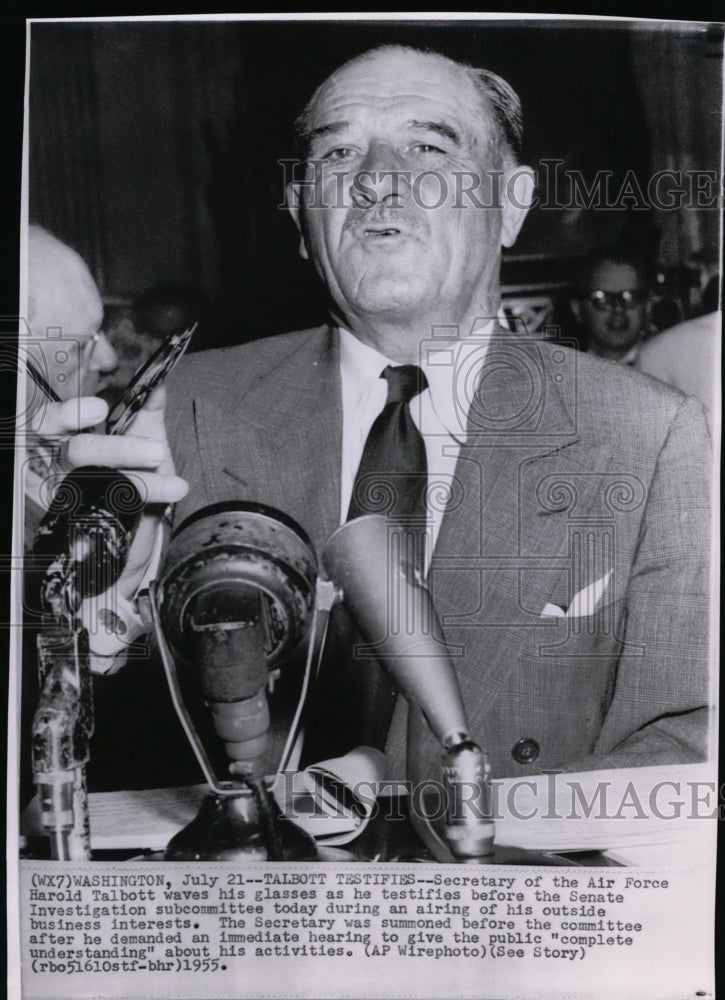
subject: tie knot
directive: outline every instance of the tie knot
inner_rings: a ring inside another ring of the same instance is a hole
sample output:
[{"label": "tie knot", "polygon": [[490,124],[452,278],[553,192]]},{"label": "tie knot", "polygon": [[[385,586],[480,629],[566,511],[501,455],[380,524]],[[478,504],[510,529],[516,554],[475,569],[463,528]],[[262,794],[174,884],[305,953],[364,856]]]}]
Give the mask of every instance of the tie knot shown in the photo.
[{"label": "tie knot", "polygon": [[424,391],[428,385],[426,377],[422,370],[417,365],[404,365],[400,366],[387,366],[380,375],[388,381],[388,392],[386,403],[401,402],[408,403],[417,395]]}]

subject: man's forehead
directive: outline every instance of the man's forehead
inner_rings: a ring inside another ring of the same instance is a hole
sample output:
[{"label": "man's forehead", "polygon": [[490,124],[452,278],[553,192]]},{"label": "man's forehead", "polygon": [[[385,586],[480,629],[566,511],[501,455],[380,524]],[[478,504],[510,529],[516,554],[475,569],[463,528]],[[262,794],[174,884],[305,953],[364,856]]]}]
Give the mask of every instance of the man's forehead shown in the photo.
[{"label": "man's forehead", "polygon": [[615,291],[636,288],[642,285],[642,279],[637,269],[631,264],[625,262],[603,261],[594,268],[591,275],[590,282],[591,287]]},{"label": "man's forehead", "polygon": [[318,89],[310,109],[310,123],[312,127],[325,125],[327,118],[347,106],[368,107],[377,109],[392,103],[434,103],[454,115],[476,117],[481,101],[471,80],[463,69],[444,57],[432,53],[412,52],[394,50],[364,55],[333,73]]},{"label": "man's forehead", "polygon": [[35,334],[42,336],[47,328],[58,329],[62,335],[83,341],[94,335],[102,323],[104,310],[103,303],[99,291],[88,270],[81,261],[73,261],[71,266],[46,274],[35,290],[35,324],[40,328]]}]

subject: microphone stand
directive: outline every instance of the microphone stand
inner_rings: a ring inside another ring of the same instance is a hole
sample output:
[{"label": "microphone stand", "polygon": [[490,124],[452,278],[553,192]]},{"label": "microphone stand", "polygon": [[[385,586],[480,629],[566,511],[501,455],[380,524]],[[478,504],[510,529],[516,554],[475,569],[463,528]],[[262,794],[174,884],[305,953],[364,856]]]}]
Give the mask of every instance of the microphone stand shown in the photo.
[{"label": "microphone stand", "polygon": [[88,803],[85,768],[90,758],[90,743],[93,730],[93,703],[88,632],[78,617],[82,601],[108,589],[120,575],[142,508],[141,498],[131,481],[121,473],[101,467],[82,467],[69,474],[60,485],[52,503],[39,528],[33,551],[33,564],[45,570],[40,588],[41,630],[37,637],[38,669],[41,692],[32,723],[33,774],[40,802],[41,822],[49,837],[52,860],[83,860],[91,857]]},{"label": "microphone stand", "polygon": [[[173,837],[166,849],[165,860],[317,860],[314,839],[281,814],[266,777],[270,717],[266,691],[270,673],[303,638],[312,615],[316,573],[315,555],[301,529],[279,512],[254,504],[232,502],[204,508],[191,517],[175,531],[160,578],[149,586],[150,612],[174,708],[211,790],[193,821]],[[194,678],[214,724],[215,740],[223,742],[227,778],[220,779],[186,705],[176,667],[176,656]]]},{"label": "microphone stand", "polygon": [[380,515],[368,515],[348,521],[332,534],[323,553],[323,564],[332,582],[338,587],[356,625],[368,644],[362,652],[380,659],[409,702],[408,771],[413,779],[423,715],[440,746],[445,807],[444,844],[424,817],[412,817],[414,826],[438,860],[481,864],[494,863],[494,825],[491,818],[490,767],[486,751],[470,738],[466,715],[455,672],[428,589],[406,554],[411,540],[403,526]]},{"label": "microphone stand", "polygon": [[90,757],[90,741],[93,730],[93,707],[87,631],[71,613],[64,619],[45,625],[37,640],[41,692],[33,722],[33,770],[40,800],[41,820],[50,840],[50,855],[52,860],[79,860],[91,858],[90,833],[85,767]]}]

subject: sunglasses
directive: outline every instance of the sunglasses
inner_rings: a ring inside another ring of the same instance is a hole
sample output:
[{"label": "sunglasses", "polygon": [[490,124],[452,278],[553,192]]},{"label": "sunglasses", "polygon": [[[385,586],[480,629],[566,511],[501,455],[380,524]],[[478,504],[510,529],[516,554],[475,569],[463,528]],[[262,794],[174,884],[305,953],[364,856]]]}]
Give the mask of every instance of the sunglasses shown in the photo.
[{"label": "sunglasses", "polygon": [[642,289],[628,289],[616,292],[600,290],[593,291],[586,299],[596,310],[601,312],[613,309],[618,305],[625,309],[633,309],[641,306],[646,303],[650,293]]}]

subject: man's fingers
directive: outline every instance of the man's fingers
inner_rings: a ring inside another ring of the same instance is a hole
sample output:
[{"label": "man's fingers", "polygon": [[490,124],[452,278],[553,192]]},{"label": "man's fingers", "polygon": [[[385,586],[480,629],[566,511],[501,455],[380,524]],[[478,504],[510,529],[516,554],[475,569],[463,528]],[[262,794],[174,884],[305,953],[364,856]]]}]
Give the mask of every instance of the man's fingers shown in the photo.
[{"label": "man's fingers", "polygon": [[130,427],[131,435],[152,438],[166,442],[166,433],[164,421],[164,411],[166,399],[166,392],[164,386],[159,386],[151,395],[144,406],[135,417]]},{"label": "man's fingers", "polygon": [[88,465],[102,465],[120,469],[132,468],[139,469],[156,469],[168,456],[167,446],[162,441],[129,435],[110,436],[93,434],[84,434],[73,437],[65,443],[66,463],[72,467]]},{"label": "man's fingers", "polygon": [[161,520],[158,515],[145,514],[141,519],[133,539],[124,570],[117,585],[123,596],[129,599],[135,594],[149,566],[149,562],[153,553]]},{"label": "man's fingers", "polygon": [[141,414],[145,412],[153,412],[164,408],[166,401],[166,390],[163,384],[161,384],[152,392],[140,413]]},{"label": "man's fingers", "polygon": [[75,433],[86,428],[94,427],[104,420],[108,411],[107,404],[101,398],[88,396],[73,398],[60,403],[46,402],[36,410],[30,421],[33,432],[42,438],[55,438]]},{"label": "man's fingers", "polygon": [[138,489],[144,504],[167,504],[176,502],[184,497],[188,491],[188,483],[175,475],[173,461],[168,445],[164,423],[165,390],[161,386],[151,396],[132,424],[133,433],[124,435],[109,435],[90,433],[78,434],[78,430],[96,425],[106,417],[107,409],[105,402],[94,397],[77,398],[61,403],[48,404],[36,429],[38,435],[51,441],[61,439],[54,479],[72,469],[87,466],[102,466],[117,469],[126,474]]},{"label": "man's fingers", "polygon": [[189,489],[188,481],[174,475],[167,475],[145,472],[131,471],[123,469],[124,474],[131,480],[138,490],[144,504],[161,504],[165,505],[179,501],[185,497]]}]

